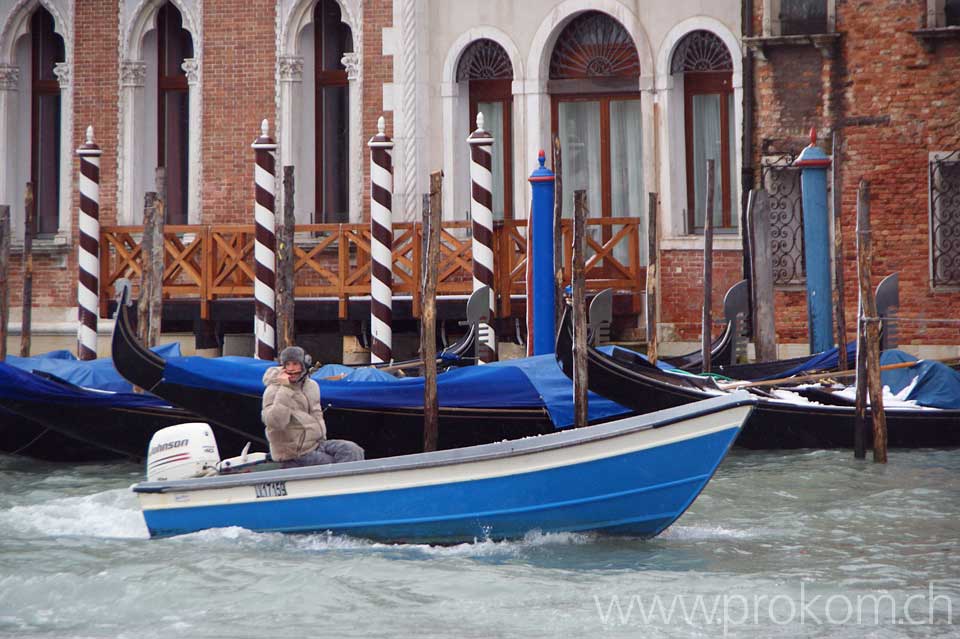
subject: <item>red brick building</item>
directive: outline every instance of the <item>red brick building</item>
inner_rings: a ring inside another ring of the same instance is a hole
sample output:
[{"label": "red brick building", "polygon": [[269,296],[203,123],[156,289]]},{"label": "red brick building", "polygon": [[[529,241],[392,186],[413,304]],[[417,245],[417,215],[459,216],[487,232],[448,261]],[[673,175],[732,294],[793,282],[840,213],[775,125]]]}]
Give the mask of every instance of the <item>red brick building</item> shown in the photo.
[{"label": "red brick building", "polygon": [[[960,317],[960,79],[960,11],[955,0],[856,2],[841,0],[723,0],[709,5],[691,0],[652,4],[606,0],[539,0],[506,6],[433,0],[0,0],[0,141],[6,150],[0,182],[0,204],[10,204],[15,238],[9,293],[14,338],[19,324],[24,185],[31,181],[37,193],[34,253],[34,351],[70,346],[76,330],[78,161],[74,153],[91,125],[100,148],[100,224],[107,229],[141,224],[144,194],[155,189],[155,167],[166,167],[167,219],[183,251],[209,228],[253,223],[253,151],[249,148],[265,118],[278,144],[277,165],[295,165],[297,224],[365,223],[369,214],[369,161],[365,146],[382,114],[394,143],[394,220],[415,220],[430,170],[445,170],[445,218],[463,222],[469,198],[466,139],[478,111],[485,111],[499,145],[495,193],[504,227],[521,233],[529,205],[528,177],[538,151],[559,134],[566,159],[564,183],[587,188],[592,217],[631,220],[626,225],[597,221],[594,239],[609,251],[602,274],[627,293],[639,295],[645,274],[646,192],[658,193],[661,236],[660,335],[669,341],[692,342],[698,338],[702,292],[702,158],[717,158],[715,316],[726,288],[743,276],[741,216],[744,194],[752,185],[766,185],[779,208],[776,300],[778,341],[802,349],[807,340],[797,176],[786,168],[817,127],[820,145],[833,154],[840,184],[848,326],[855,314],[854,210],[859,179],[871,180],[878,277],[897,270],[901,275],[901,314],[914,319]],[[252,283],[242,277],[203,312],[197,299],[210,291],[199,286],[169,286],[165,331],[200,335],[198,345],[210,346],[209,334],[250,331]],[[913,322],[901,326],[901,342],[928,353],[957,355],[957,325]],[[332,314],[316,306],[319,331],[362,332],[363,303],[342,302]],[[635,305],[622,306],[621,327],[636,326]],[[200,269],[231,262],[225,248],[214,261],[189,262]],[[498,257],[501,273],[515,266],[514,257]],[[316,246],[317,232],[303,236],[305,252]],[[319,257],[334,275],[344,262]],[[577,45],[592,51],[590,60],[576,57]],[[327,277],[318,269],[305,286]],[[278,185],[278,210],[286,197]],[[842,144],[830,149],[834,131]]]}]

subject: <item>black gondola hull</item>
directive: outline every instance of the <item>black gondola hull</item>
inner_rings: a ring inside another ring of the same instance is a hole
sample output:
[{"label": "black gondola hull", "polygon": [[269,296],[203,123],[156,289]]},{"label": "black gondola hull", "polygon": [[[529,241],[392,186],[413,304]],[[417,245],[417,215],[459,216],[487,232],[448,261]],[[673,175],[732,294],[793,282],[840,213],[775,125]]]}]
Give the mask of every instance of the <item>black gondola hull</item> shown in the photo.
[{"label": "black gondola hull", "polygon": [[[854,410],[852,406],[808,404],[795,404],[759,397],[758,402],[736,442],[737,446],[756,449],[801,448],[847,448],[853,446]],[[722,391],[708,389],[711,382],[671,374],[649,366],[631,366],[592,348],[588,348],[588,385],[590,390],[639,412],[644,413],[682,405],[711,397]],[[890,408],[886,411],[888,438],[888,445],[892,447],[960,447],[960,410],[939,410]],[[569,311],[561,324],[557,345],[557,357],[565,373],[571,376],[573,361]],[[872,443],[872,431],[868,437],[868,445]]]}]

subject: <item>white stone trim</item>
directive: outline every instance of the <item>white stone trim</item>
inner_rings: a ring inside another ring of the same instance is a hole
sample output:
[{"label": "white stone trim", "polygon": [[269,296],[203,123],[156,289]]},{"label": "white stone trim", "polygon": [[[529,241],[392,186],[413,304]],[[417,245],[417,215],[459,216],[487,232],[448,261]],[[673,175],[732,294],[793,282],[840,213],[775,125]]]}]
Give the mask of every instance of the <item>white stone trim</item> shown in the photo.
[{"label": "white stone trim", "polygon": [[529,194],[523,168],[536,157],[528,159],[524,157],[524,141],[526,132],[518,125],[517,114],[523,110],[522,88],[524,75],[522,59],[518,48],[509,35],[494,26],[476,26],[462,33],[449,48],[444,61],[440,87],[443,135],[443,153],[442,164],[445,177],[449,176],[443,192],[443,210],[445,219],[457,219],[461,213],[456,207],[457,202],[470,202],[469,191],[465,194],[460,191],[469,186],[469,150],[465,141],[468,131],[467,122],[458,117],[464,109],[464,102],[470,98],[467,94],[461,97],[460,87],[456,79],[457,66],[464,51],[474,42],[481,39],[489,39],[500,45],[509,56],[513,69],[512,91],[514,95],[512,107],[513,118],[511,123],[513,168],[512,175],[506,177],[511,181],[514,198],[514,217],[519,219],[527,217]]},{"label": "white stone trim", "polygon": [[429,33],[429,16],[426,0],[395,0],[393,4],[393,27],[398,29],[397,48],[393,66],[394,72],[394,137],[395,148],[394,161],[394,220],[405,221],[418,219],[420,215],[421,194],[427,191],[428,170],[426,159],[426,131],[430,125],[428,100],[430,91],[428,77],[429,41],[423,34]]},{"label": "white stone trim", "polygon": [[[763,0],[762,29],[764,36],[776,37],[781,35],[781,23],[779,18],[781,9],[781,4],[782,0]],[[827,33],[834,33],[836,28],[836,0],[825,0],[827,13]],[[928,16],[930,11],[929,6],[934,3],[939,2],[941,6],[941,16],[943,15],[942,8],[943,0],[927,0],[928,4]]]},{"label": "white stone trim", "polygon": [[[277,14],[275,30],[277,66],[275,74],[277,155],[279,163],[277,174],[278,182],[282,182],[282,166],[295,165],[295,178],[297,184],[304,184],[304,180],[313,180],[313,175],[306,175],[301,167],[296,167],[301,150],[296,142],[297,129],[296,122],[300,114],[303,91],[314,84],[314,78],[304,78],[304,53],[301,49],[301,32],[313,23],[313,12],[318,0],[278,0]],[[345,55],[342,61],[347,70],[349,98],[349,145],[348,200],[350,222],[360,222],[363,215],[363,191],[364,133],[362,129],[363,100],[362,83],[363,71],[362,0],[336,0],[341,12],[341,21],[351,29],[353,51]],[[282,210],[284,196],[282,184],[278,184],[278,210]],[[297,221],[309,221],[304,218]]]},{"label": "white stone trim", "polygon": [[[684,133],[684,93],[682,75],[673,76],[669,70],[676,46],[690,33],[699,30],[710,31],[721,39],[730,53],[733,65],[732,80],[734,111],[735,166],[731,187],[736,194],[741,193],[741,177],[743,120],[743,53],[738,36],[722,22],[712,17],[696,16],[677,23],[665,36],[657,53],[656,85],[661,121],[659,125],[659,161],[665,170],[660,171],[659,183],[662,237],[665,242],[672,238],[681,238],[688,235],[686,227],[686,157]],[[739,210],[731,213],[737,215],[739,227]],[[738,236],[737,242],[743,244]]]},{"label": "white stone trim", "polygon": [[[153,187],[151,181],[143,177],[145,170],[144,161],[156,166],[156,158],[145,157],[143,150],[147,109],[145,92],[148,71],[143,43],[147,33],[155,29],[158,12],[167,0],[122,0],[120,4],[120,20],[118,24],[120,43],[118,106],[117,181],[117,220],[119,224],[137,224],[142,220],[143,194]],[[191,36],[195,56],[184,61],[183,68],[187,74],[189,108],[187,222],[194,225],[200,222],[202,206],[202,161],[201,152],[203,107],[202,102],[203,0],[170,0],[182,16],[183,27]]]},{"label": "white stone trim", "polygon": [[[30,76],[17,66],[16,52],[18,40],[29,32],[30,19],[36,9],[42,7],[50,13],[54,21],[54,30],[64,41],[64,62],[56,64],[55,71],[60,86],[61,110],[60,135],[60,168],[58,227],[56,235],[48,240],[34,240],[38,244],[65,245],[70,242],[72,222],[73,130],[73,84],[71,80],[74,55],[74,41],[73,37],[74,9],[73,0],[18,0],[0,9],[0,67],[3,79],[0,89],[0,145],[6,150],[19,149],[20,127],[29,127],[30,113],[22,114],[20,91],[31,91],[25,80]],[[9,169],[5,166],[0,176],[0,202],[10,204],[14,243],[22,241],[24,216],[23,187],[11,183]]]},{"label": "white stone trim", "polygon": [[[609,15],[620,23],[631,37],[637,51],[642,75],[641,85],[650,84],[642,79],[654,72],[653,45],[643,23],[631,8],[618,0],[564,0],[551,10],[540,24],[532,41],[528,55],[523,89],[525,106],[522,110],[525,139],[523,151],[515,156],[515,168],[531,162],[542,148],[545,152],[551,148],[550,132],[550,100],[546,87],[549,76],[549,63],[556,40],[563,28],[576,15],[589,10],[600,11]],[[641,128],[645,131],[643,149],[645,154],[653,143],[648,141],[646,131],[652,131],[652,108],[642,106],[644,121]],[[530,201],[529,188],[523,188],[523,211],[529,210]],[[657,158],[645,158],[644,163],[656,162]],[[648,172],[645,168],[645,180]]]}]

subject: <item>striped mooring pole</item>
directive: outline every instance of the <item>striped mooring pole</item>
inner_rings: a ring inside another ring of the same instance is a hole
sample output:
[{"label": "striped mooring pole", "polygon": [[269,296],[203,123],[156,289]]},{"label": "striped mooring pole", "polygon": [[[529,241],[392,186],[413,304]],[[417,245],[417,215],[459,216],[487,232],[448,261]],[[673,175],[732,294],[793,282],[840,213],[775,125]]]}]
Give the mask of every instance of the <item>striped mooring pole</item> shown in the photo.
[{"label": "striped mooring pole", "polygon": [[255,152],[255,280],[254,288],[255,304],[255,358],[273,361],[276,356],[275,273],[276,269],[275,208],[275,157],[276,143],[268,134],[268,123],[265,118],[261,124],[261,134],[251,145]]},{"label": "striped mooring pole", "polygon": [[392,360],[392,246],[393,242],[392,215],[393,170],[392,159],[393,142],[385,133],[385,122],[382,116],[377,121],[378,133],[367,142],[371,152],[370,178],[371,188],[371,336],[371,363],[388,362]]},{"label": "striped mooring pole", "polygon": [[490,323],[494,316],[495,294],[494,283],[493,222],[492,207],[492,146],[495,140],[491,134],[483,129],[484,119],[482,113],[478,112],[476,123],[477,127],[467,139],[471,150],[470,172],[472,185],[471,196],[473,275],[473,291],[488,285],[490,294],[488,323],[480,323],[480,351],[479,358],[481,363],[497,361],[497,345],[496,336]]},{"label": "striped mooring pole", "polygon": [[99,208],[100,158],[103,152],[94,142],[92,125],[86,128],[86,141],[75,151],[80,159],[79,189],[80,203],[78,218],[79,235],[78,258],[78,332],[77,355],[79,360],[92,360],[97,358],[97,325],[99,313],[99,237],[100,230]]}]

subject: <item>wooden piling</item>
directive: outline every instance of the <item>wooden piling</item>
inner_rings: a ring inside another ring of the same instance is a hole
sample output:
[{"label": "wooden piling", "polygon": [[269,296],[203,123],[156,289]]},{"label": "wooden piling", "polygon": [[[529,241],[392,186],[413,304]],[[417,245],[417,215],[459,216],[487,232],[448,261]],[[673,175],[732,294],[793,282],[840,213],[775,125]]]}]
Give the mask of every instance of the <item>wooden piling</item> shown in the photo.
[{"label": "wooden piling", "polygon": [[563,269],[564,260],[562,234],[563,189],[562,184],[562,155],[559,134],[554,134],[552,142],[552,152],[554,179],[554,209],[553,222],[555,293],[555,326],[560,327],[565,303]]},{"label": "wooden piling", "polygon": [[846,349],[847,335],[845,320],[845,308],[844,298],[845,292],[843,266],[842,217],[842,200],[840,172],[841,171],[839,146],[840,140],[838,132],[834,130],[832,136],[832,191],[834,234],[834,266],[835,288],[835,308],[839,366],[840,370],[845,370],[848,366]]},{"label": "wooden piling", "polygon": [[870,182],[861,179],[858,192],[857,223],[857,250],[861,316],[859,322],[862,326],[866,379],[857,378],[858,394],[864,380],[869,391],[870,412],[873,424],[873,461],[879,463],[887,463],[887,434],[880,375],[879,348],[879,321],[872,283],[872,266],[873,252],[870,221]]},{"label": "wooden piling", "polygon": [[657,220],[657,193],[648,193],[648,261],[646,277],[646,313],[647,357],[652,363],[656,363],[658,356],[658,336],[657,321],[658,311],[657,307],[659,242]]},{"label": "wooden piling", "polygon": [[765,190],[750,190],[747,208],[748,227],[747,232],[751,258],[751,289],[753,296],[753,329],[757,361],[772,361],[777,359],[775,326],[774,291],[769,197]]},{"label": "wooden piling", "polygon": [[150,290],[149,310],[150,346],[158,345],[161,333],[162,311],[162,284],[165,268],[165,255],[164,238],[166,191],[166,176],[164,167],[157,167],[155,180],[157,192],[154,204],[156,222],[152,230],[153,234],[153,240],[151,260],[154,265]]},{"label": "wooden piling", "polygon": [[289,346],[294,345],[295,296],[294,273],[295,254],[294,243],[295,221],[295,173],[294,166],[283,166],[283,206],[282,219],[277,229],[277,263],[276,300],[278,352]]},{"label": "wooden piling", "polygon": [[436,171],[430,174],[430,191],[429,200],[423,211],[423,229],[425,246],[423,266],[423,287],[421,323],[421,357],[424,367],[424,451],[433,451],[437,449],[438,437],[438,418],[439,408],[437,392],[436,333],[436,295],[440,249],[440,230],[442,215],[442,171]]},{"label": "wooden piling", "polygon": [[574,194],[574,206],[572,260],[572,272],[571,277],[573,293],[572,305],[574,336],[574,391],[575,427],[583,427],[587,425],[588,406],[587,351],[587,311],[585,297],[585,258],[584,249],[585,225],[587,210],[585,190],[576,190]]},{"label": "wooden piling", "polygon": [[702,354],[702,371],[708,374],[711,370],[712,316],[712,263],[713,229],[714,160],[708,159],[706,163],[706,199],[704,229],[704,244],[703,257],[704,261],[703,276],[703,283],[704,299],[702,313],[702,338],[701,342]]},{"label": "wooden piling", "polygon": [[9,317],[9,261],[11,238],[10,209],[9,205],[0,205],[0,361],[5,361],[7,352],[7,344]]},{"label": "wooden piling", "polygon": [[25,192],[25,212],[24,243],[22,259],[23,269],[23,288],[20,357],[29,357],[31,348],[32,312],[33,264],[32,246],[36,223],[36,216],[34,196],[34,184],[28,181]]},{"label": "wooden piling", "polygon": [[151,328],[150,330],[152,290],[156,265],[153,257],[154,253],[155,232],[157,217],[157,209],[155,205],[157,198],[156,192],[146,192],[144,198],[144,228],[141,243],[141,272],[140,293],[137,306],[138,337],[145,346],[149,347],[154,345],[151,341]]}]

